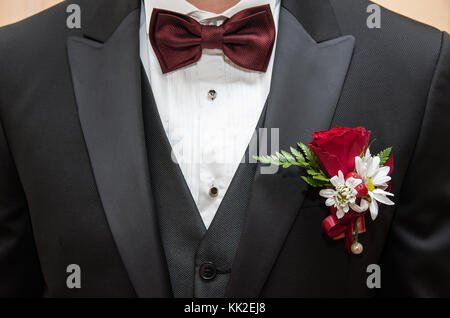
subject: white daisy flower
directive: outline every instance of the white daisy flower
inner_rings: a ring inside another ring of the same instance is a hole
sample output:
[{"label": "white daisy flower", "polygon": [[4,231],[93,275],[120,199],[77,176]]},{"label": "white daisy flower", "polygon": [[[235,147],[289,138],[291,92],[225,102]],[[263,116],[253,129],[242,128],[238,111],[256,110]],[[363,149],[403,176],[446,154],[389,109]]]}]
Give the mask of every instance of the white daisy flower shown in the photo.
[{"label": "white daisy flower", "polygon": [[[374,221],[378,214],[378,202],[388,205],[394,205],[394,202],[389,199],[388,196],[395,196],[392,193],[385,191],[388,187],[387,183],[392,179],[388,174],[391,168],[387,166],[380,167],[380,158],[377,156],[372,156],[368,148],[364,157],[355,157],[355,166],[356,172],[361,178],[368,190],[368,194],[370,198],[370,205],[369,205],[371,216]],[[361,201],[367,201],[363,204],[369,204],[366,199],[362,198]]]},{"label": "white daisy flower", "polygon": [[[320,196],[321,196],[327,199],[325,203],[327,207],[334,206],[337,210],[336,216],[340,219],[351,209],[357,211],[362,208],[355,203],[356,199],[357,191],[355,188],[357,186],[362,182],[362,180],[351,177],[345,180],[344,176],[341,170],[339,170],[338,175],[331,178],[330,181],[334,188],[335,189],[324,189],[319,192]],[[364,211],[368,209],[366,207]]]}]

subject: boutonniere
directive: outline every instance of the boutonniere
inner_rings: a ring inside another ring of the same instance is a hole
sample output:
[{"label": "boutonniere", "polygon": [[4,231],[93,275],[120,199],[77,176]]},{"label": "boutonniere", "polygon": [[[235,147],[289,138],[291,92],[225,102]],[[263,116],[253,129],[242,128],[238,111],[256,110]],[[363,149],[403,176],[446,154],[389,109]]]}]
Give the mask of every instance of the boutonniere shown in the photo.
[{"label": "boutonniere", "polygon": [[337,240],[344,237],[346,249],[354,254],[362,254],[363,246],[358,240],[358,235],[366,231],[364,215],[369,211],[373,221],[377,217],[380,204],[393,205],[395,203],[388,198],[394,195],[389,192],[391,187],[390,181],[393,170],[393,158],[392,149],[388,148],[375,155],[371,155],[369,141],[371,132],[362,127],[351,128],[337,127],[327,131],[317,132],[312,133],[313,141],[306,145],[300,142],[297,144],[298,148],[291,147],[290,152],[282,150],[274,155],[268,156],[254,157],[262,163],[276,165],[286,168],[293,166],[298,166],[305,169],[306,175],[300,177],[312,187],[322,188],[319,193],[325,200],[325,205],[330,208],[330,215],[322,221],[322,227],[330,238]]}]

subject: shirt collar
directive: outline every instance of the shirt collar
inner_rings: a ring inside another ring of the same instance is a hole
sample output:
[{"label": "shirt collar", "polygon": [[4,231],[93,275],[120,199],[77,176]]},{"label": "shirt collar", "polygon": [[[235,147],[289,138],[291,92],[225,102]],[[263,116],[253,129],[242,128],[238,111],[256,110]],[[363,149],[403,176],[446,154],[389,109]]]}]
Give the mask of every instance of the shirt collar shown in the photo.
[{"label": "shirt collar", "polygon": [[241,0],[234,6],[219,14],[214,13],[201,10],[185,0],[144,0],[143,2],[145,7],[146,23],[146,29],[148,34],[151,16],[153,9],[156,8],[172,11],[188,15],[196,20],[200,22],[218,17],[229,18],[238,12],[248,8],[268,4],[270,4],[273,16],[274,15],[276,3],[281,0]]}]

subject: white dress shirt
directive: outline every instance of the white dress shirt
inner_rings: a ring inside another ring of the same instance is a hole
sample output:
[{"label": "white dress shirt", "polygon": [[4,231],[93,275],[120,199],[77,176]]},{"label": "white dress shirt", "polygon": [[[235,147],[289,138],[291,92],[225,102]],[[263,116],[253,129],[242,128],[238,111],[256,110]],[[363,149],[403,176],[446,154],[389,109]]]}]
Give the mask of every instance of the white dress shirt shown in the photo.
[{"label": "white dress shirt", "polygon": [[[144,0],[143,6],[146,10],[141,10],[140,46],[141,58],[152,89],[163,126],[173,150],[172,157],[179,163],[180,167],[206,228],[210,225],[224,197],[252,137],[269,93],[272,74],[275,46],[268,69],[265,73],[246,70],[237,66],[224,56],[221,50],[203,50],[203,55],[197,63],[163,75],[148,36],[151,14],[154,8],[164,9],[186,14],[203,24],[219,25],[227,18],[244,9],[269,3],[277,27],[281,0],[242,0],[233,7],[220,14],[200,10],[185,0]],[[212,195],[211,190],[214,186],[218,191],[217,195]],[[208,94],[212,90],[216,92],[214,99]]]}]

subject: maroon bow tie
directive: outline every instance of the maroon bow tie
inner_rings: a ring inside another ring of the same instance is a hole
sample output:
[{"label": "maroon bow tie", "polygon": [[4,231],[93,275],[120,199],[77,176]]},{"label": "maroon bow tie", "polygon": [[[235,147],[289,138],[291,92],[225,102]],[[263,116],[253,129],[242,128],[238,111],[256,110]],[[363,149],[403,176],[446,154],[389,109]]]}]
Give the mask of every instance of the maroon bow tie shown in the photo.
[{"label": "maroon bow tie", "polygon": [[222,49],[225,55],[236,64],[247,69],[263,72],[267,70],[275,38],[275,27],[271,10],[269,5],[262,5],[241,11],[225,21],[221,26],[208,26],[202,25],[188,16],[167,10],[154,9],[151,17],[150,34],[150,41],[158,59],[163,73],[167,73],[196,62],[200,59],[203,49]]}]

